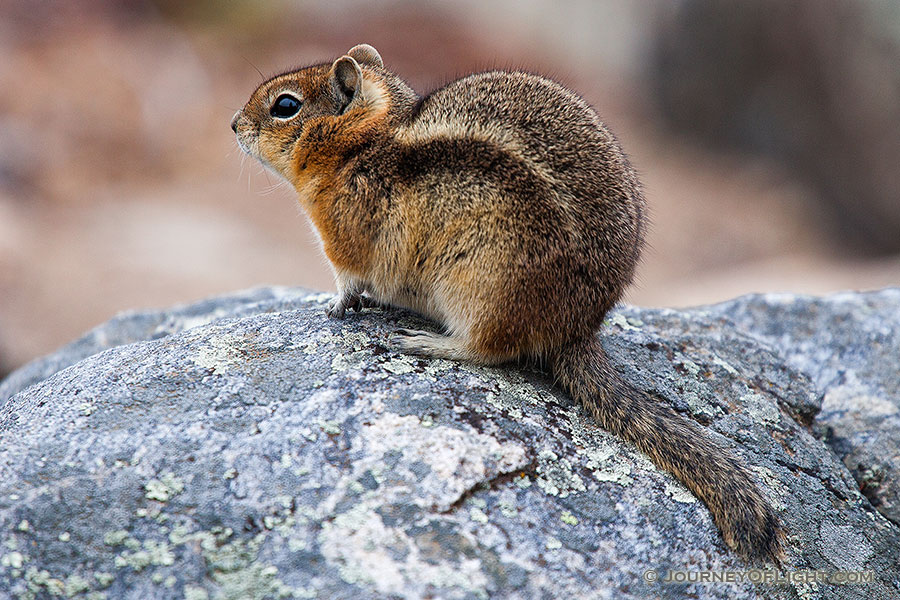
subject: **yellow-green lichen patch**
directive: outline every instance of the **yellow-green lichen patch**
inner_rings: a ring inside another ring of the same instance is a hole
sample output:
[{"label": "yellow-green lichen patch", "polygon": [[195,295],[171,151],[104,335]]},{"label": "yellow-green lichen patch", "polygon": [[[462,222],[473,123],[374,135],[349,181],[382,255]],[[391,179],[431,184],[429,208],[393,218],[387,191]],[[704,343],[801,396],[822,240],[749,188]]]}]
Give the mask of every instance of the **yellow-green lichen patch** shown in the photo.
[{"label": "yellow-green lichen patch", "polygon": [[426,366],[423,374],[425,378],[432,381],[436,381],[439,374],[444,371],[450,370],[455,367],[458,363],[444,359],[436,359],[434,360],[430,360]]},{"label": "yellow-green lichen patch", "polygon": [[247,352],[242,348],[245,344],[245,340],[232,334],[225,333],[220,335],[210,335],[192,359],[195,364],[204,369],[210,369],[213,374],[223,374],[246,360]]},{"label": "yellow-green lichen patch", "polygon": [[480,508],[476,507],[471,507],[469,513],[471,520],[481,523],[488,523],[488,517],[486,513]]},{"label": "yellow-green lichen patch", "polygon": [[[514,374],[509,374],[499,377],[495,374],[494,375],[498,389],[505,394],[500,394],[497,399],[501,407],[509,410],[516,409],[520,410],[523,404],[528,404],[538,406],[545,406],[549,403],[555,403],[555,398],[551,393],[538,389],[530,383],[524,380],[520,375]],[[516,400],[513,402],[503,396],[507,394]]]},{"label": "yellow-green lichen patch", "polygon": [[455,366],[460,370],[470,374],[474,377],[465,384],[469,387],[474,387],[479,386],[488,389],[499,387],[505,384],[504,375],[508,375],[511,379],[515,374],[510,372],[505,372],[497,368],[484,366],[473,363],[461,362]]},{"label": "yellow-green lichen patch", "polygon": [[779,423],[781,419],[781,414],[775,402],[771,401],[761,394],[755,392],[751,392],[741,396],[740,403],[744,406],[747,413],[755,422],[771,425],[775,425]]},{"label": "yellow-green lichen patch", "polygon": [[117,568],[130,567],[136,571],[140,571],[151,565],[160,566],[169,566],[174,564],[175,558],[174,554],[167,543],[153,540],[145,540],[140,548],[130,552],[125,551],[116,556],[114,563]]},{"label": "yellow-green lichen patch", "polygon": [[695,363],[689,359],[685,357],[681,357],[678,363],[688,372],[693,376],[697,376],[700,371],[700,367]]},{"label": "yellow-green lichen patch", "polygon": [[592,474],[597,481],[612,482],[625,486],[630,484],[634,481],[630,476],[631,468],[628,464],[622,463],[614,463],[605,468],[595,469]]},{"label": "yellow-green lichen patch", "polygon": [[52,577],[47,570],[40,570],[35,567],[29,567],[26,571],[24,577],[29,594],[22,597],[29,599],[34,598],[37,593],[45,592],[51,596],[62,596],[65,592],[65,583],[61,578]]},{"label": "yellow-green lichen patch", "polygon": [[666,483],[664,490],[665,493],[675,501],[688,504],[697,502],[696,497],[686,488],[682,485],[673,481]]},{"label": "yellow-green lichen patch", "polygon": [[319,347],[329,345],[334,343],[337,337],[327,331],[323,331],[312,337],[300,340],[297,341],[304,354],[312,355],[319,353]]},{"label": "yellow-green lichen patch", "polygon": [[524,413],[519,405],[509,402],[505,402],[499,399],[497,394],[493,392],[488,392],[485,396],[485,401],[492,406],[502,411],[507,411],[511,419],[520,420],[524,418]]},{"label": "yellow-green lichen patch", "polygon": [[30,527],[29,521],[26,519],[22,519],[24,520],[21,520],[17,527],[17,531],[25,532],[29,531]]},{"label": "yellow-green lichen patch", "polygon": [[523,473],[518,476],[514,479],[514,483],[517,487],[521,489],[525,489],[529,488],[532,484],[531,478],[527,475]]},{"label": "yellow-green lichen patch", "polygon": [[405,356],[401,356],[399,357],[391,359],[381,364],[383,368],[395,374],[400,375],[410,373],[415,371],[415,367],[411,359]]},{"label": "yellow-green lichen patch", "polygon": [[[292,590],[279,579],[276,567],[258,560],[259,551],[268,534],[264,531],[250,539],[232,539],[233,531],[229,528],[215,528],[209,531],[190,532],[185,526],[176,526],[169,535],[169,541],[174,545],[180,545],[196,543],[208,566],[211,578],[217,585],[213,591],[213,599],[218,600],[261,600],[265,598],[281,598],[290,597]],[[275,527],[282,521],[278,518],[273,518],[269,524]]]},{"label": "yellow-green lichen patch", "polygon": [[564,498],[575,492],[582,492],[587,490],[582,478],[573,472],[571,464],[567,459],[558,457],[555,453],[549,450],[542,450],[538,456],[537,484],[544,492],[552,496]]},{"label": "yellow-green lichen patch", "polygon": [[767,498],[775,510],[786,510],[788,498],[792,498],[792,492],[775,474],[772,470],[763,466],[757,466],[751,465],[750,467],[756,476],[763,485],[763,489],[767,491],[771,490],[771,493],[767,493]]},{"label": "yellow-green lichen patch", "polygon": [[14,569],[21,569],[24,563],[28,560],[26,556],[16,550],[0,557],[0,565]]},{"label": "yellow-green lichen patch", "polygon": [[498,506],[502,515],[508,518],[513,518],[518,516],[518,508],[515,501],[515,494],[506,491],[498,502]]},{"label": "yellow-green lichen patch", "polygon": [[576,433],[576,440],[583,449],[580,453],[586,455],[585,466],[591,470],[592,474],[597,481],[614,482],[624,486],[632,483],[631,472],[631,465],[622,459],[621,446],[618,442],[614,442],[609,438],[598,436],[592,436],[592,439],[583,439]]},{"label": "yellow-green lichen patch", "polygon": [[210,549],[204,549],[203,555],[212,570],[212,579],[218,586],[214,593],[215,600],[262,600],[266,598],[286,598],[292,596],[292,590],[279,579],[277,567],[258,561],[259,550],[265,538],[265,534],[260,534],[249,540],[237,539],[223,545]]},{"label": "yellow-green lichen patch", "polygon": [[560,520],[564,523],[568,525],[573,526],[578,524],[578,519],[569,511],[565,509],[560,516]]},{"label": "yellow-green lichen patch", "polygon": [[158,479],[154,479],[145,484],[145,498],[152,500],[156,500],[162,502],[167,502],[171,497],[180,493],[184,490],[184,484],[174,473],[168,472]]},{"label": "yellow-green lichen patch", "polygon": [[346,354],[337,352],[332,360],[331,366],[332,372],[337,373],[353,369],[359,368],[369,363],[372,356],[372,352],[368,350],[362,350]]},{"label": "yellow-green lichen patch", "polygon": [[349,326],[345,326],[342,330],[339,338],[340,342],[346,347],[351,348],[355,351],[358,351],[371,348],[373,344],[373,341],[370,336],[362,332],[357,331],[353,331],[353,328]]},{"label": "yellow-green lichen patch", "polygon": [[711,419],[722,414],[721,409],[712,405],[708,402],[700,398],[697,393],[685,391],[680,395],[688,406],[692,414],[697,415],[701,415],[709,419]]},{"label": "yellow-green lichen patch", "polygon": [[207,591],[201,587],[190,585],[185,585],[183,590],[184,594],[184,600],[208,600],[209,596]]},{"label": "yellow-green lichen patch", "polygon": [[77,574],[71,574],[65,581],[65,594],[67,598],[90,590],[90,582]]},{"label": "yellow-green lichen patch", "polygon": [[135,538],[129,538],[125,540],[124,545],[127,549],[135,551],[141,549],[141,542]]},{"label": "yellow-green lichen patch", "polygon": [[548,550],[556,550],[562,548],[562,543],[557,537],[549,536],[546,541],[545,546]]},{"label": "yellow-green lichen patch", "polygon": [[341,433],[340,422],[334,421],[321,421],[319,424],[322,431],[328,435],[337,435]]},{"label": "yellow-green lichen patch", "polygon": [[309,545],[307,541],[299,538],[290,537],[287,542],[288,548],[291,552],[298,552],[303,551],[308,549]]},{"label": "yellow-green lichen patch", "polygon": [[327,292],[323,292],[319,293],[316,293],[305,296],[300,300],[303,302],[311,302],[319,304],[323,304],[328,302],[334,298],[334,294]]},{"label": "yellow-green lichen patch", "polygon": [[129,531],[123,530],[114,530],[116,531],[107,532],[104,536],[104,544],[111,546],[123,545],[130,537]]},{"label": "yellow-green lichen patch", "polygon": [[636,319],[629,319],[620,313],[616,313],[606,320],[609,326],[616,326],[625,331],[639,331],[639,326],[643,326],[643,323]]}]

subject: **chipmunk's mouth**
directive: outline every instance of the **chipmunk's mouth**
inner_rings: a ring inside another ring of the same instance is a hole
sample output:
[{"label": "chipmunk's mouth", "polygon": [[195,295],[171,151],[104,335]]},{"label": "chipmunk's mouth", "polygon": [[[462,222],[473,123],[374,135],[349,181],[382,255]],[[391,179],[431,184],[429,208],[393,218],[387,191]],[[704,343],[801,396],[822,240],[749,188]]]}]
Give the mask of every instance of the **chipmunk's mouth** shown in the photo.
[{"label": "chipmunk's mouth", "polygon": [[266,136],[261,136],[260,126],[251,119],[245,117],[240,110],[234,117],[231,123],[231,127],[235,134],[237,143],[242,152],[259,162],[265,169],[270,171],[278,177],[285,178],[285,164],[278,164],[286,162],[286,158],[276,153],[270,152],[272,144]]},{"label": "chipmunk's mouth", "polygon": [[256,160],[262,167],[278,177],[284,178],[285,177],[281,170],[271,163],[265,156],[261,154],[259,140],[258,136],[254,135],[254,131],[246,132],[239,132],[236,133],[237,142],[239,146],[244,153]]},{"label": "chipmunk's mouth", "polygon": [[259,152],[259,138],[250,132],[238,131],[236,134],[236,139],[239,146],[243,152],[258,160],[263,160]]},{"label": "chipmunk's mouth", "polygon": [[252,126],[248,125],[242,117],[242,111],[238,111],[234,116],[231,122],[231,127],[235,134],[237,142],[242,151],[250,156],[259,160],[263,160],[259,152],[259,136]]},{"label": "chipmunk's mouth", "polygon": [[250,137],[238,133],[236,136],[237,142],[242,151],[252,157],[258,160],[263,160],[258,151],[258,138]]}]

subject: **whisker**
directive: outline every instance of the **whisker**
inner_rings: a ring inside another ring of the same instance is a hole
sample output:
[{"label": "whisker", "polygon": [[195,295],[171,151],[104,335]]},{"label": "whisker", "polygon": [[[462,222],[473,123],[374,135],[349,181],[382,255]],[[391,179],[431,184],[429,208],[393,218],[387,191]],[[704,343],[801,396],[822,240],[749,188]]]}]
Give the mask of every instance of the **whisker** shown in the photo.
[{"label": "whisker", "polygon": [[259,192],[262,195],[270,195],[276,191],[284,187],[286,182],[281,181],[267,187]]},{"label": "whisker", "polygon": [[245,153],[241,152],[241,159],[240,168],[239,172],[237,176],[238,183],[243,176],[244,169],[246,162],[247,156]]},{"label": "whisker", "polygon": [[241,58],[251,66],[259,75],[262,80],[266,79],[262,72],[256,66],[256,65],[251,62],[246,56],[242,55],[241,54]]}]

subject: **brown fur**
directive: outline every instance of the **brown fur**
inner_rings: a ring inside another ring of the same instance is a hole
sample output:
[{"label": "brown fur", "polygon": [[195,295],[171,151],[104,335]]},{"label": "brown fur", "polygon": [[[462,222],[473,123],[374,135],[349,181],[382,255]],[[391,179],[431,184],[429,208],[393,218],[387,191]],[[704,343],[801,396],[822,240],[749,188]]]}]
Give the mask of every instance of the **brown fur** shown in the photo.
[{"label": "brown fur", "polygon": [[[467,76],[420,99],[400,78],[385,70],[376,50],[363,44],[337,60],[280,75],[262,84],[232,122],[242,148],[293,183],[335,270],[339,296],[328,311],[336,317],[372,301],[412,308],[442,323],[446,335],[402,330],[395,340],[402,349],[416,353],[493,364],[520,358],[545,359],[560,383],[608,429],[631,442],[687,485],[710,509],[727,543],[748,558],[777,560],[781,553],[777,519],[747,470],[703,435],[700,427],[626,384],[610,365],[595,334],[632,279],[643,242],[645,223],[644,199],[637,177],[613,135],[583,100],[554,82],[522,72],[492,72]],[[283,119],[270,115],[270,108],[285,92],[302,101],[297,113]]]}]

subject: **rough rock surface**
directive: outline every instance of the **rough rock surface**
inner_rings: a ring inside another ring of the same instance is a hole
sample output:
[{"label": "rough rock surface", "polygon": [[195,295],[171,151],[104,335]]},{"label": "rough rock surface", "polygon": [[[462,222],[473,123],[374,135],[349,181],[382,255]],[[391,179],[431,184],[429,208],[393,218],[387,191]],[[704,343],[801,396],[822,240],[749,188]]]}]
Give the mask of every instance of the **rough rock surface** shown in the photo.
[{"label": "rough rock surface", "polygon": [[[704,506],[671,476],[655,468],[645,456],[600,429],[540,373],[526,368],[489,368],[403,356],[384,346],[392,329],[423,325],[416,317],[395,310],[374,310],[338,321],[323,316],[327,294],[265,288],[170,311],[124,315],[56,354],[15,372],[0,387],[0,598],[315,598],[428,597],[453,598],[897,598],[900,593],[900,529],[894,521],[896,478],[900,290],[820,299],[764,295],[687,311],[623,308],[611,316],[604,343],[627,378],[706,426],[710,434],[751,466],[786,526],[787,574],[806,569],[871,572],[869,583],[838,585],[796,577],[787,584],[646,582],[646,571],[744,571],[748,566],[726,548]],[[885,513],[875,510],[860,485]]]},{"label": "rough rock surface", "polygon": [[789,366],[806,374],[823,397],[821,409],[815,419],[816,432],[843,461],[873,505],[894,523],[900,526],[900,289],[889,289],[863,295],[852,293],[838,294],[825,298],[803,298],[775,295],[748,297],[719,305],[715,308],[739,327],[776,348]]}]

